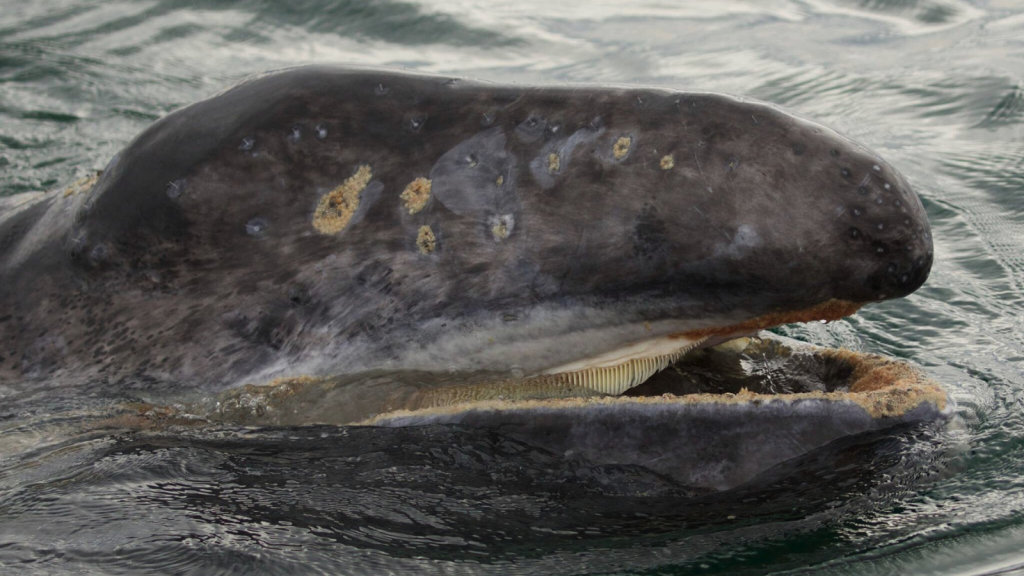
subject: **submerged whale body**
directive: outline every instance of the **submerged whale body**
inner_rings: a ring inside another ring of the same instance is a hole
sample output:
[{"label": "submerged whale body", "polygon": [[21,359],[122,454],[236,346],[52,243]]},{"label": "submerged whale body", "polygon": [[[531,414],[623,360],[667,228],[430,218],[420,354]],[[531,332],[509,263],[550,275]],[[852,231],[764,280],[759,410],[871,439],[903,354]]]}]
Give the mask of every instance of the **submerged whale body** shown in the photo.
[{"label": "submerged whale body", "polygon": [[[391,71],[316,66],[268,73],[164,117],[138,136],[96,178],[59,191],[0,198],[0,337],[5,343],[0,380],[26,386],[45,380],[112,394],[128,389],[164,399],[180,394],[213,394],[248,385],[308,383],[374,372],[473,375],[469,392],[441,394],[448,414],[479,410],[482,390],[505,390],[483,425],[536,422],[519,401],[601,397],[587,409],[550,408],[549,426],[645,417],[621,395],[693,352],[789,322],[838,319],[871,302],[909,295],[925,281],[933,261],[930,231],[922,204],[905,179],[883,159],[831,130],[766,104],[717,95],[637,88],[512,86]],[[406,380],[390,387],[347,387],[336,405],[349,409],[343,422],[369,422],[383,412],[422,409],[410,398],[436,394]],[[899,410],[866,413],[871,428],[880,419],[945,411],[945,395],[904,379],[904,391],[885,398]],[[820,416],[856,400],[837,395],[802,408]],[[420,416],[373,421],[381,426],[416,422]]]}]

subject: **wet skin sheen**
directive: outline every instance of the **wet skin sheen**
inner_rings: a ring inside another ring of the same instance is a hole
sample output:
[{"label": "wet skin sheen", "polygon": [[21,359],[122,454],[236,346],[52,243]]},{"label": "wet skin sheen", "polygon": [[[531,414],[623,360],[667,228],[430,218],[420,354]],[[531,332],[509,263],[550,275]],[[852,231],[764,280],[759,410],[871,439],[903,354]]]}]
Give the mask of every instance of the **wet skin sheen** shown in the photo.
[{"label": "wet skin sheen", "polygon": [[510,86],[375,70],[309,66],[262,76],[160,119],[123,149],[89,191],[6,198],[0,205],[0,379],[11,382],[40,378],[151,385],[171,382],[213,390],[282,376],[352,373],[371,369],[480,370],[533,373],[651,337],[734,324],[759,316],[800,311],[831,300],[862,303],[908,295],[926,280],[932,261],[932,244],[922,203],[902,176],[876,155],[829,129],[766,105],[713,94],[598,86]]}]

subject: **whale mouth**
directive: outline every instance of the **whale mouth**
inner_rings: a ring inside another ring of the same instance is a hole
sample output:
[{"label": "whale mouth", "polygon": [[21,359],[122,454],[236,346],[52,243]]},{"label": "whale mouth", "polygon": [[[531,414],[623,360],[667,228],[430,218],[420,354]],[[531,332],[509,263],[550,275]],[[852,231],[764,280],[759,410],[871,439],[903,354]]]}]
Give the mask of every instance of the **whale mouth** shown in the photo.
[{"label": "whale mouth", "polygon": [[550,410],[588,405],[614,406],[635,403],[673,405],[796,402],[813,399],[829,402],[853,403],[875,420],[899,418],[927,403],[940,413],[948,412],[948,399],[944,391],[911,364],[883,356],[815,346],[762,331],[753,337],[734,338],[712,347],[700,347],[705,339],[684,341],[655,339],[524,379],[427,388],[390,400],[384,412],[363,420],[357,424],[393,426],[461,422],[465,414],[484,411],[495,414],[494,421],[500,421],[500,413],[509,411]]},{"label": "whale mouth", "polygon": [[810,400],[857,406],[871,420],[881,422],[901,418],[926,403],[938,413],[949,413],[950,403],[942,389],[911,364],[882,356],[817,346],[760,331],[754,337],[739,337],[708,347],[708,337],[693,339],[674,337],[656,338],[530,376],[511,378],[504,374],[483,373],[474,375],[383,371],[352,376],[324,378],[284,378],[265,385],[246,385],[185,408],[205,421],[249,425],[279,425],[328,424],[394,426],[465,422],[489,413],[483,425],[501,427],[505,414],[637,404],[666,406],[786,403],[792,404]]},{"label": "whale mouth", "polygon": [[[955,408],[941,387],[909,363],[878,355],[817,346],[759,331],[754,336],[735,338],[710,347],[699,341],[665,342],[653,340],[566,366],[572,370],[515,378],[502,374],[449,374],[383,371],[343,377],[282,379],[266,385],[246,385],[192,405],[166,406],[141,405],[130,408],[115,424],[134,428],[161,429],[168,425],[288,426],[314,424],[390,427],[453,425],[491,430],[551,452],[600,464],[644,467],[695,489],[724,490],[752,480],[770,468],[844,437],[913,423],[949,420]],[[610,393],[665,364],[640,383],[616,394]]]},{"label": "whale mouth", "polygon": [[618,395],[643,383],[651,377],[682,358],[688,353],[707,341],[708,337],[692,338],[671,335],[654,338],[625,346],[600,355],[551,368],[542,372],[538,377],[547,377],[548,381],[561,382],[568,385],[590,389],[603,394]]},{"label": "whale mouth", "polygon": [[556,453],[604,464],[643,466],[692,488],[722,491],[753,480],[772,467],[822,447],[840,438],[908,424],[948,420],[954,407],[942,389],[909,363],[872,354],[819,347],[767,333],[758,333],[755,337],[733,339],[717,346],[692,349],[639,385],[619,395],[603,394],[584,386],[558,388],[525,382],[501,387],[502,397],[478,395],[485,387],[465,387],[459,391],[437,389],[408,398],[408,406],[371,417],[359,424],[388,427],[450,425],[486,428]]}]

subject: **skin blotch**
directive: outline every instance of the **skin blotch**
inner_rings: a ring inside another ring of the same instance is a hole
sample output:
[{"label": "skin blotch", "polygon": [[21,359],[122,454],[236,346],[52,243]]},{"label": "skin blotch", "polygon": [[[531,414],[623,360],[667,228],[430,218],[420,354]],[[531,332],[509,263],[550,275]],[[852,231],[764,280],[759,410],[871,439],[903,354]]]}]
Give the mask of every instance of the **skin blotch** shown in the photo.
[{"label": "skin blotch", "polygon": [[422,254],[429,255],[435,251],[437,242],[434,234],[430,226],[420,226],[418,233],[416,242],[417,246]]},{"label": "skin blotch", "polygon": [[504,181],[504,177],[503,175],[499,175],[496,180],[496,185],[499,187],[503,185]]},{"label": "skin blotch", "polygon": [[317,231],[323,234],[335,234],[341,231],[348,225],[359,206],[360,195],[372,178],[372,172],[369,166],[364,165],[359,167],[354,175],[322,197],[315,211],[312,224]]},{"label": "skin blotch", "polygon": [[431,180],[419,176],[408,185],[401,194],[400,197],[410,214],[415,214],[421,210],[426,204],[430,197],[431,191]]},{"label": "skin blotch", "polygon": [[551,175],[559,171],[560,165],[560,160],[559,156],[555,153],[551,153],[548,157],[548,170]]},{"label": "skin blotch", "polygon": [[69,186],[63,191],[63,195],[65,198],[89,191],[96,183],[99,179],[100,173],[95,173],[95,174],[79,179]]},{"label": "skin blotch", "polygon": [[660,163],[660,168],[663,170],[671,170],[674,166],[674,159],[672,155],[666,155],[661,158]]},{"label": "skin blotch", "polygon": [[622,160],[628,153],[631,146],[632,140],[630,137],[620,137],[615,143],[613,147],[613,155],[616,160]]}]

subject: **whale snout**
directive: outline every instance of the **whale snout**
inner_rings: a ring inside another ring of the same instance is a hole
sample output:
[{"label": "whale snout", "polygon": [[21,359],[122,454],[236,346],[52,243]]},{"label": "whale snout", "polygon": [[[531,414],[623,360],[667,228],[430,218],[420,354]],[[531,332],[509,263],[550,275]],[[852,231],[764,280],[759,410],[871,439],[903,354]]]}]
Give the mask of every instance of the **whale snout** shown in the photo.
[{"label": "whale snout", "polygon": [[887,164],[865,152],[861,157],[840,162],[839,175],[841,182],[838,193],[845,201],[837,223],[838,232],[841,238],[836,244],[844,253],[834,256],[842,267],[850,267],[847,287],[854,289],[848,298],[855,301],[882,300],[906,296],[919,288],[928,277],[933,259],[933,246],[929,222],[920,198],[903,176]]}]

